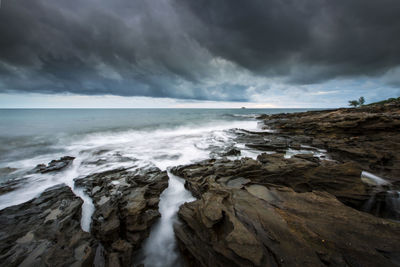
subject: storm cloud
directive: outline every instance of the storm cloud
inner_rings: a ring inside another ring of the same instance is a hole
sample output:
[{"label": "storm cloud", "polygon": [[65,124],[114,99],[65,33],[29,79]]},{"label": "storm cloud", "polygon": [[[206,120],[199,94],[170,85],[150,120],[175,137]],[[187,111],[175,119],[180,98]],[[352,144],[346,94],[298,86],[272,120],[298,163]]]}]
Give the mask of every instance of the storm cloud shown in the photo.
[{"label": "storm cloud", "polygon": [[182,99],[247,101],[251,94],[268,91],[272,84],[288,85],[299,85],[321,83],[337,78],[380,77],[392,86],[397,86],[400,82],[392,73],[396,73],[400,64],[400,0],[335,0],[271,0],[267,1],[203,0],[190,1],[182,0],[135,1],[127,0],[51,0],[3,0],[0,10],[0,92],[74,93],[88,95],[104,95],[166,97]]}]

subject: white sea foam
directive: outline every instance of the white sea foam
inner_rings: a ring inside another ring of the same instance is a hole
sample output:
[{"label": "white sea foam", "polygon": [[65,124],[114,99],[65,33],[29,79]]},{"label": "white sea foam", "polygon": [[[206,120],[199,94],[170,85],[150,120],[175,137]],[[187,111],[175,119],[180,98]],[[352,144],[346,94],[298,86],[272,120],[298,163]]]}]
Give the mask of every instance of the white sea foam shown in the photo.
[{"label": "white sea foam", "polygon": [[77,195],[84,200],[82,223],[82,228],[88,232],[90,222],[90,218],[94,208],[89,197],[85,195],[82,189],[74,187],[73,179],[86,176],[95,173],[121,167],[143,167],[156,166],[163,170],[170,166],[185,164],[208,158],[211,150],[233,144],[230,140],[234,137],[226,130],[232,128],[240,128],[252,130],[257,128],[257,121],[221,121],[190,127],[180,127],[168,129],[160,129],[149,131],[143,131],[133,130],[117,132],[110,131],[79,135],[63,136],[54,147],[58,148],[62,147],[64,151],[60,154],[52,153],[12,162],[8,166],[28,171],[34,168],[37,164],[46,163],[54,159],[67,155],[76,157],[71,166],[60,172],[41,174],[31,174],[25,175],[24,180],[19,188],[6,194],[0,195],[0,209],[25,202],[35,197],[49,187],[62,183],[69,185]]},{"label": "white sea foam", "polygon": [[176,215],[179,208],[183,203],[192,201],[196,199],[184,188],[184,181],[178,177],[168,172],[169,178],[169,184],[167,189],[162,194],[160,198],[159,210],[161,214],[161,218],[153,228],[149,237],[146,241],[143,248],[144,259],[142,263],[146,266],[158,267],[169,266],[179,266],[179,261],[178,255],[176,252],[176,243],[173,228],[174,223],[178,223],[177,220]]}]

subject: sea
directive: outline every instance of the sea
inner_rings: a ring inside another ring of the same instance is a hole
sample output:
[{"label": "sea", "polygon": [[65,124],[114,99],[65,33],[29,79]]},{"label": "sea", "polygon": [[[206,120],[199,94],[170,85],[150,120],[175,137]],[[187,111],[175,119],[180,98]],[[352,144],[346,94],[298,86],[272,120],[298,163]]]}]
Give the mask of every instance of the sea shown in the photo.
[{"label": "sea", "polygon": [[[0,186],[11,182],[17,185],[15,190],[0,194],[0,209],[25,202],[37,196],[49,187],[63,183],[71,187],[76,195],[84,200],[81,225],[84,231],[90,231],[91,216],[94,210],[92,200],[79,188],[75,188],[73,180],[79,177],[84,177],[91,174],[122,167],[135,167],[139,168],[156,167],[168,171],[169,167],[190,163],[218,156],[218,152],[234,147],[242,151],[241,156],[256,157],[259,152],[248,149],[242,144],[236,144],[233,129],[241,129],[253,131],[265,131],[256,118],[262,114],[302,112],[310,109],[0,109]],[[137,261],[148,266],[179,266],[179,259],[172,225],[177,222],[176,214],[180,205],[196,199],[184,188],[184,180],[169,173],[169,186],[162,194],[159,206],[161,218],[153,227],[149,237],[144,244]],[[37,164],[45,164],[63,156],[72,156],[76,158],[70,166],[59,172],[41,174],[30,172]]]}]

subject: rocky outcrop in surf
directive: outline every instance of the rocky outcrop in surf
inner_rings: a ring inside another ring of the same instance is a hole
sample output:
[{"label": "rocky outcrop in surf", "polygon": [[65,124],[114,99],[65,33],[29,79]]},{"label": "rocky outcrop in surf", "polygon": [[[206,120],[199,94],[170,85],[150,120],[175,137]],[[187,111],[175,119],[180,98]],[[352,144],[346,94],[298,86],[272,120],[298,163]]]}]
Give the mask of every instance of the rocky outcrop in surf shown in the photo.
[{"label": "rocky outcrop in surf", "polygon": [[46,173],[50,172],[59,171],[65,168],[70,165],[75,158],[75,157],[68,156],[64,156],[57,160],[53,160],[46,165],[47,164],[40,164],[35,167],[32,171],[32,172],[39,173]]},{"label": "rocky outcrop in surf", "polygon": [[158,208],[159,199],[160,195],[168,185],[168,176],[165,171],[161,171],[157,168],[149,169],[120,169],[99,173],[75,180],[75,185],[84,188],[86,193],[91,197],[95,206],[95,210],[92,216],[91,232],[97,240],[101,242],[105,249],[105,256],[109,261],[109,266],[118,266],[117,263],[122,266],[131,266],[133,253],[136,250],[140,247],[144,239],[148,237],[151,227],[160,215]]},{"label": "rocky outcrop in surf", "polygon": [[38,164],[36,167],[29,171],[24,173],[19,173],[19,175],[13,175],[16,177],[10,177],[10,174],[14,173],[18,169],[8,167],[0,168],[0,195],[17,189],[24,185],[24,183],[28,181],[28,177],[25,176],[25,174],[32,174],[36,173],[41,174],[57,172],[63,170],[67,167],[71,165],[75,157],[68,156],[64,156],[59,159],[50,161],[47,165],[45,164]]}]

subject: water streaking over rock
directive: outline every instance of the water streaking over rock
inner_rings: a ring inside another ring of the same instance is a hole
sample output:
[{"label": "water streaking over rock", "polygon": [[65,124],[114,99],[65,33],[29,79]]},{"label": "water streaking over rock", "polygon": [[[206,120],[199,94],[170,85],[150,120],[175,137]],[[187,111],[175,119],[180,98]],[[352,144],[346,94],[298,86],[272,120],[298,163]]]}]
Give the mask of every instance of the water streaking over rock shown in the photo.
[{"label": "water streaking over rock", "polygon": [[146,266],[162,267],[160,266],[180,266],[180,260],[176,251],[176,242],[173,229],[173,224],[177,223],[177,217],[176,215],[179,208],[183,203],[193,201],[196,199],[184,187],[184,180],[170,173],[168,173],[169,179],[169,184],[167,189],[162,194],[160,199],[159,210],[161,214],[161,218],[152,230],[150,236],[144,245],[143,251],[144,257],[143,264]]},{"label": "water streaking over rock", "polygon": [[378,186],[387,185],[391,184],[389,182],[385,180],[380,177],[368,172],[364,171],[363,171],[361,175],[361,180],[368,184]]},{"label": "water streaking over rock", "polygon": [[363,209],[364,211],[372,213],[378,215],[382,214],[395,220],[400,220],[400,192],[396,190],[393,190],[394,185],[390,182],[378,176],[368,172],[364,171],[361,174],[361,180],[365,183],[372,187],[371,195],[368,201],[364,204]]}]

